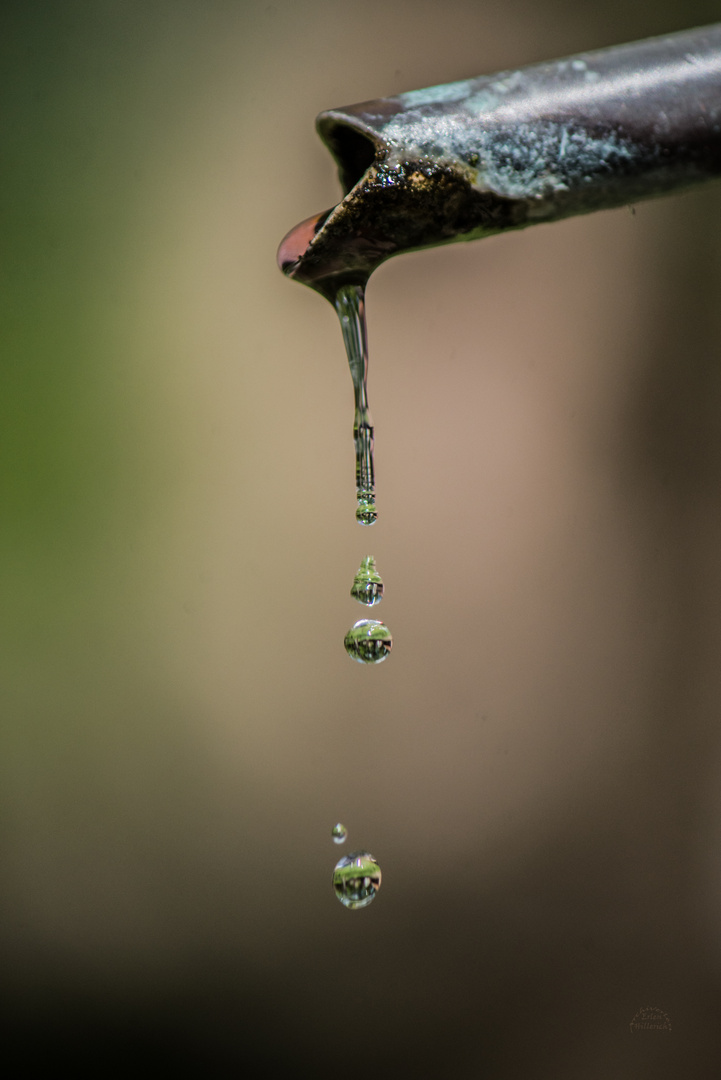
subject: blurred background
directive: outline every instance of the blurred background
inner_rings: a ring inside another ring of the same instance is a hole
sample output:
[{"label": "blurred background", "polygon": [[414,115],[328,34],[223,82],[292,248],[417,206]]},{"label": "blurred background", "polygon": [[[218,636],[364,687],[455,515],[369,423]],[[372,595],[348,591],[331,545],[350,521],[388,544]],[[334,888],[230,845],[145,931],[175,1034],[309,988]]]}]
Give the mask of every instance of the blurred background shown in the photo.
[{"label": "blurred background", "polygon": [[[399,257],[376,272],[367,292],[379,521],[371,532],[355,525],[351,383],[332,307],[276,271],[275,249],[286,230],[339,199],[334,166],[312,126],[320,110],[718,20],[719,4],[692,0],[638,4],[557,0],[368,0],[360,7],[331,0],[8,1],[2,13],[2,230],[0,603],[3,1044],[14,1075],[72,1067],[77,1075],[278,1075],[635,1080],[716,1077],[721,1045],[721,665],[721,191],[716,187],[485,241]],[[369,670],[348,660],[341,639],[361,612],[348,593],[361,557],[373,552],[387,589],[380,614],[395,634],[391,660]],[[380,860],[384,887],[369,909],[349,913],[332,896],[333,823]],[[662,1009],[673,1030],[630,1031],[637,1012]]]}]

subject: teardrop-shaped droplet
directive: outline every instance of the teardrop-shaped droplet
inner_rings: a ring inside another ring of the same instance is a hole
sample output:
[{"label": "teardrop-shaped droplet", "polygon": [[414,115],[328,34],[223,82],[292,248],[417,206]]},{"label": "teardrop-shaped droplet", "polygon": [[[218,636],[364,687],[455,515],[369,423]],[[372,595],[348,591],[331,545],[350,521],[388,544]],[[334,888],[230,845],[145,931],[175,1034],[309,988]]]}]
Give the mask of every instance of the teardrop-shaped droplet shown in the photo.
[{"label": "teardrop-shaped droplet", "polygon": [[376,569],[375,557],[367,556],[363,560],[355,576],[351,590],[351,596],[360,603],[370,606],[377,604],[382,600],[384,588],[382,580]]},{"label": "teardrop-shaped droplet", "polygon": [[392,649],[392,636],[386,625],[377,620],[359,620],[347,633],[344,640],[344,645],[348,655],[358,662],[366,664],[374,664],[379,663],[386,659]]},{"label": "teardrop-shaped droplet", "polygon": [[342,858],[336,865],[333,872],[333,888],[338,899],[346,907],[352,910],[359,909],[367,906],[372,902],[381,886],[381,869],[371,854],[365,851],[355,851]]},{"label": "teardrop-shaped droplet", "polygon": [[336,844],[340,844],[344,843],[347,837],[347,829],[342,823],[338,823],[332,827],[332,836],[333,840]]}]

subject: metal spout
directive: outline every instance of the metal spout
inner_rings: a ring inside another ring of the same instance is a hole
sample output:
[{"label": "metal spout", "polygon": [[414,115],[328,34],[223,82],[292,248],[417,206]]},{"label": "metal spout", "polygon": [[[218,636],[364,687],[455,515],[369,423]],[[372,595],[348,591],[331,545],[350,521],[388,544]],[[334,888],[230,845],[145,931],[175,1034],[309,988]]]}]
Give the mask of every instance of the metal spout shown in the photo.
[{"label": "metal spout", "polygon": [[278,257],[283,272],[331,298],[341,283],[363,283],[378,265],[395,253],[485,236],[662,195],[721,175],[721,24],[654,39],[324,112],[317,118],[317,130],[337,161],[345,196],[336,207],[297,226],[282,242]]}]

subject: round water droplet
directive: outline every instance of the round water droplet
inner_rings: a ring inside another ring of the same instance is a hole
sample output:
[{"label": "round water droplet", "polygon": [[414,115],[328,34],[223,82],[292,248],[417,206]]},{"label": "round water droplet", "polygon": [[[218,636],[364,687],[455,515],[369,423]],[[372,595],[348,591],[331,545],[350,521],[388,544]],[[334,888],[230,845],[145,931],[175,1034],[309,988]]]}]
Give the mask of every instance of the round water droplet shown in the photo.
[{"label": "round water droplet", "polygon": [[358,662],[366,664],[374,664],[379,663],[386,659],[392,649],[392,636],[386,625],[376,620],[359,620],[347,633],[344,640],[344,645],[348,655]]},{"label": "round water droplet", "polygon": [[344,843],[347,837],[347,829],[343,824],[337,823],[332,829],[332,836],[335,843],[340,844]]},{"label": "round water droplet", "polygon": [[378,515],[374,499],[366,497],[364,498],[359,498],[356,513],[356,519],[359,524],[367,526],[372,525],[376,522]]},{"label": "round water droplet", "polygon": [[372,855],[365,851],[355,851],[342,858],[336,865],[333,872],[333,886],[336,896],[343,905],[352,910],[367,906],[372,902],[381,886],[381,869]]},{"label": "round water droplet", "polygon": [[355,576],[351,590],[351,596],[360,603],[371,606],[380,602],[383,596],[384,587],[383,582],[376,569],[374,556],[368,556],[363,559],[360,567]]}]

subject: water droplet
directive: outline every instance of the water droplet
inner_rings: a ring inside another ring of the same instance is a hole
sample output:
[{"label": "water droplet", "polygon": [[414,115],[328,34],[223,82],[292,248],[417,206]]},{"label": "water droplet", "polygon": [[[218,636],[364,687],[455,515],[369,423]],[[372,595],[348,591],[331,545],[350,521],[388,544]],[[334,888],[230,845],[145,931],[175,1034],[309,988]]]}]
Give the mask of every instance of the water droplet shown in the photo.
[{"label": "water droplet", "polygon": [[335,843],[340,844],[344,843],[347,837],[347,828],[341,823],[337,823],[332,829],[332,836]]},{"label": "water droplet", "polygon": [[378,516],[374,498],[373,496],[368,498],[359,498],[356,513],[356,519],[358,523],[365,526],[369,526],[375,524]]},{"label": "water droplet", "polygon": [[372,855],[365,851],[355,851],[342,858],[336,865],[333,872],[333,888],[338,899],[346,907],[353,910],[368,906],[374,899],[381,885],[381,869]]},{"label": "water droplet", "polygon": [[359,620],[347,633],[344,640],[344,645],[348,654],[359,663],[372,664],[379,663],[386,659],[392,649],[392,636],[386,625],[377,620]]},{"label": "water droplet", "polygon": [[367,555],[363,560],[355,576],[351,590],[351,596],[360,603],[370,606],[377,604],[382,600],[384,588],[382,580],[376,569],[375,558]]}]

